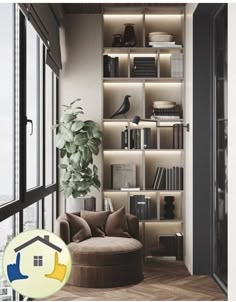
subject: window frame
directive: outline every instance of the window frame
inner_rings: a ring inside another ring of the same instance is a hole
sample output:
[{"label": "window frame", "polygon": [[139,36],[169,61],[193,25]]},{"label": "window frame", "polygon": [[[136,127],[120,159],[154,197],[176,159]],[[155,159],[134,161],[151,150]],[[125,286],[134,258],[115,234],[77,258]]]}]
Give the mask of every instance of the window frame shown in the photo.
[{"label": "window frame", "polygon": [[[15,200],[5,203],[0,206],[0,222],[15,214],[19,213],[19,231],[23,232],[23,210],[33,204],[41,200],[42,200],[41,204],[38,208],[41,213],[39,226],[40,224],[44,229],[44,210],[45,206],[44,202],[44,198],[49,195],[55,193],[57,197],[55,203],[53,197],[52,200],[53,214],[54,212],[54,204],[56,204],[56,218],[58,215],[59,202],[58,185],[58,168],[56,171],[56,179],[53,179],[53,184],[46,186],[45,183],[45,136],[46,131],[45,126],[45,112],[46,108],[45,97],[45,67],[46,61],[45,48],[44,44],[42,54],[43,55],[42,62],[43,77],[42,90],[43,95],[42,100],[42,111],[43,116],[42,121],[42,150],[42,161],[40,169],[42,169],[42,185],[31,189],[27,191],[26,180],[27,180],[26,153],[27,148],[26,141],[27,134],[26,129],[26,107],[27,103],[26,96],[26,62],[27,58],[26,53],[26,41],[27,37],[26,26],[26,22],[30,22],[25,17],[18,7],[19,13],[15,15],[14,24],[18,24],[19,40],[19,64],[18,69],[14,72],[20,74],[17,85],[19,91],[14,91],[15,101],[17,92],[19,94],[17,107],[20,109],[15,114],[19,121],[19,137],[18,141],[19,151],[18,163],[15,163],[16,157],[14,160],[14,167],[19,169],[18,178],[15,182],[15,189],[19,186],[19,194]],[[56,120],[58,120],[58,80],[56,78],[56,90],[57,94],[56,99]],[[56,157],[57,158],[52,158],[52,162],[57,165],[58,161],[58,152],[56,152]],[[52,149],[52,156],[54,157],[54,152]],[[16,83],[17,81],[15,75],[14,75]],[[16,19],[18,14],[18,21]],[[15,48],[16,43],[15,41],[14,46]]]}]

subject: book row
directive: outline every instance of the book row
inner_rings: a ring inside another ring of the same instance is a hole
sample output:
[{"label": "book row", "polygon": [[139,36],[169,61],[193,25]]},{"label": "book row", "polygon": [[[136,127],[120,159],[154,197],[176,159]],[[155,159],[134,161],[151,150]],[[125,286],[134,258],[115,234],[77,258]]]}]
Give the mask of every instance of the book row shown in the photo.
[{"label": "book row", "polygon": [[151,148],[151,129],[149,128],[135,129],[131,129],[129,130],[127,126],[124,131],[121,132],[121,148],[124,149],[129,149],[127,148],[134,149],[147,149]]},{"label": "book row", "polygon": [[130,196],[130,213],[136,216],[141,220],[150,219],[152,218],[151,205],[151,197],[149,196],[144,195],[140,194],[142,195],[136,195]]},{"label": "book row", "polygon": [[181,167],[176,167],[168,168],[158,167],[156,171],[155,177],[153,183],[152,189],[155,190],[183,190],[183,168]]}]

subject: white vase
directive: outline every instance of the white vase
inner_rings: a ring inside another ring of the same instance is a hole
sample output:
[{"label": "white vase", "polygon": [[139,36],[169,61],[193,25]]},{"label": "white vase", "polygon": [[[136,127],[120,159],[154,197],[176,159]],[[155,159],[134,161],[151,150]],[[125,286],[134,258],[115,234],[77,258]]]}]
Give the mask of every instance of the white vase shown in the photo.
[{"label": "white vase", "polygon": [[96,209],[96,198],[92,196],[88,196],[84,197],[80,197],[76,198],[71,197],[66,200],[66,212],[69,213],[79,212],[84,209],[86,210],[95,211]]}]

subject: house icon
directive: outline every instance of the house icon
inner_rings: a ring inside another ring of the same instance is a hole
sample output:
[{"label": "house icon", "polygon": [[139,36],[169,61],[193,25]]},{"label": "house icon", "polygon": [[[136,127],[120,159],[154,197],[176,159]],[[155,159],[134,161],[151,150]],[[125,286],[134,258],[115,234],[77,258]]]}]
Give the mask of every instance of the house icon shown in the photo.
[{"label": "house icon", "polygon": [[[39,236],[35,236],[35,237],[31,239],[19,246],[14,249],[15,252],[17,253],[24,249],[25,248],[33,244],[38,241],[53,249],[57,252],[61,252],[62,250],[61,248],[50,242],[49,237],[49,235],[45,235],[43,238]],[[33,255],[33,265],[36,266],[43,266],[43,260],[44,260],[42,255]]]},{"label": "house icon", "polygon": [[3,268],[6,279],[12,288],[24,296],[35,298],[41,298],[48,297],[60,289],[65,285],[70,275],[72,262],[70,253],[65,243],[57,235],[46,230],[35,229],[33,230],[28,230],[17,235],[10,241],[5,250],[3,258]]}]

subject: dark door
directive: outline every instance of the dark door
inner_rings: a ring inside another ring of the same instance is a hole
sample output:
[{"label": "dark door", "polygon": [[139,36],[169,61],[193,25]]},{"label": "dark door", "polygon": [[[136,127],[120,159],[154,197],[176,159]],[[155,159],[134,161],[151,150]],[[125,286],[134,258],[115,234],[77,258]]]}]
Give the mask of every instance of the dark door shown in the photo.
[{"label": "dark door", "polygon": [[213,127],[214,131],[213,138],[213,187],[214,185],[213,192],[213,273],[215,277],[226,286],[227,284],[227,204],[228,200],[227,181],[227,121],[227,56],[227,5],[223,5],[216,13],[213,20],[213,31],[214,35],[213,52],[213,104],[214,108],[213,119]]}]

